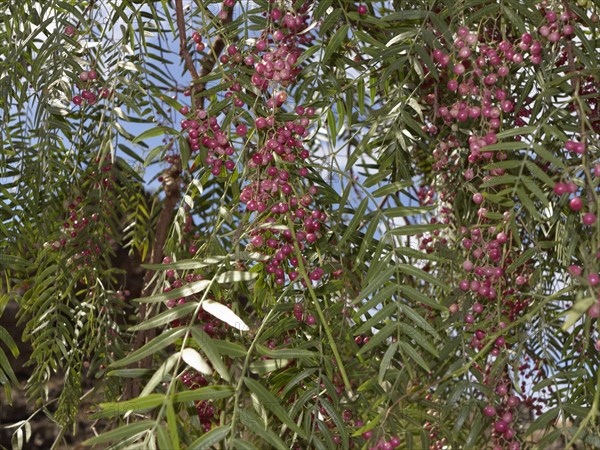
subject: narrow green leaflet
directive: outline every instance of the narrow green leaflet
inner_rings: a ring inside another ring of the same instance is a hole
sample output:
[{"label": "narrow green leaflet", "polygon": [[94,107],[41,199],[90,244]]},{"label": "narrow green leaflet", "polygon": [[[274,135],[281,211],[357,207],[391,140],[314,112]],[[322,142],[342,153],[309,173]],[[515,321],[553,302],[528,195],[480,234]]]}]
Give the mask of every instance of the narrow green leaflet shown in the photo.
[{"label": "narrow green leaflet", "polygon": [[153,393],[153,394],[148,395],[131,400],[121,402],[103,403],[99,404],[100,411],[93,414],[93,419],[108,418],[116,419],[119,416],[125,414],[129,411],[137,412],[146,411],[157,407],[162,404],[165,399],[164,394]]},{"label": "narrow green leaflet", "polygon": [[545,412],[534,421],[527,429],[525,435],[528,436],[534,433],[535,431],[546,428],[552,421],[556,419],[560,411],[560,407],[555,407]]},{"label": "narrow green leaflet", "polygon": [[388,370],[391,366],[396,353],[398,349],[398,342],[395,342],[387,348],[382,358],[379,366],[378,377],[378,382],[380,385],[383,381]]},{"label": "narrow green leaflet", "polygon": [[372,195],[375,197],[380,197],[388,195],[392,195],[397,193],[403,189],[413,185],[412,181],[397,181],[399,182],[394,182],[380,188],[374,191]]},{"label": "narrow green leaflet", "polygon": [[403,294],[408,298],[412,300],[423,304],[437,310],[445,310],[446,308],[434,300],[413,287],[407,285],[403,285],[400,289]]},{"label": "narrow green leaflet", "polygon": [[519,127],[511,129],[504,130],[497,133],[497,137],[499,140],[504,139],[509,137],[520,136],[531,134],[535,132],[539,128],[533,124],[532,126],[527,126]]},{"label": "narrow green leaflet", "polygon": [[283,423],[300,436],[306,439],[306,435],[303,429],[300,428],[290,417],[274,395],[270,392],[259,382],[251,378],[245,377],[244,382],[250,391],[255,394],[263,407],[271,412],[280,419]]},{"label": "narrow green leaflet", "polygon": [[257,448],[250,442],[249,441],[238,438],[232,440],[232,447],[233,448],[241,450],[257,450]]},{"label": "narrow green leaflet", "polygon": [[399,323],[395,321],[389,321],[382,329],[378,331],[369,339],[368,343],[361,348],[358,353],[360,355],[367,353],[388,339],[393,333],[397,332],[399,327]]},{"label": "narrow green leaflet", "polygon": [[278,450],[289,450],[289,448],[279,437],[277,433],[263,425],[264,421],[253,411],[248,408],[240,412],[240,421],[253,433]]},{"label": "narrow green leaflet", "polygon": [[577,301],[570,310],[565,313],[566,317],[564,322],[562,326],[562,331],[568,331],[588,310],[597,300],[592,297],[587,297]]},{"label": "narrow green leaflet", "polygon": [[165,311],[135,326],[130,327],[130,331],[137,331],[150,329],[170,324],[172,321],[189,315],[197,309],[199,304],[198,302],[190,302],[182,305],[178,305],[171,309]]},{"label": "narrow green leaflet", "polygon": [[213,386],[208,386],[192,390],[184,391],[176,393],[173,397],[173,402],[187,402],[201,400],[214,400],[231,397],[234,393],[234,389],[230,386],[222,385],[215,385]]},{"label": "narrow green leaflet", "polygon": [[223,256],[213,256],[200,259],[194,259],[182,260],[175,262],[167,264],[143,264],[142,267],[152,270],[167,270],[171,269],[178,270],[191,270],[198,269],[206,267],[217,264],[223,263],[227,258]]},{"label": "narrow green leaflet", "polygon": [[83,442],[83,445],[88,446],[128,440],[134,438],[142,433],[151,429],[155,425],[155,421],[149,420],[144,420],[127,424],[89,439]]},{"label": "narrow green leaflet", "polygon": [[148,303],[157,303],[182,297],[187,297],[207,289],[212,284],[212,280],[200,280],[188,284],[165,293],[163,293],[147,297],[136,299],[137,302]]},{"label": "narrow green leaflet", "polygon": [[220,442],[227,437],[230,431],[231,427],[230,425],[224,425],[222,426],[218,426],[213,428],[191,443],[188,448],[190,450],[200,450],[209,449]]},{"label": "narrow green leaflet", "polygon": [[222,359],[219,349],[214,344],[214,340],[207,335],[203,330],[198,327],[192,327],[192,335],[196,343],[204,353],[214,368],[225,381],[230,381],[231,379],[229,371]]},{"label": "narrow green leaflet", "polygon": [[178,134],[177,130],[170,127],[164,126],[159,126],[152,128],[143,132],[132,140],[133,143],[137,143],[145,140],[146,139],[153,138],[167,134]]},{"label": "narrow green leaflet", "polygon": [[338,410],[326,399],[322,398],[319,402],[324,408],[328,415],[336,426],[340,436],[342,448],[346,450],[349,448],[349,437],[346,430],[346,425]]},{"label": "narrow green leaflet", "polygon": [[163,380],[168,374],[174,366],[176,362],[180,355],[179,353],[175,353],[167,358],[156,371],[150,379],[140,394],[140,398],[146,396],[152,393],[154,390]]},{"label": "narrow green leaflet", "polygon": [[249,281],[254,279],[258,277],[257,273],[248,272],[240,271],[230,271],[220,275],[216,278],[216,282],[220,284],[223,283],[229,283],[245,281]]},{"label": "narrow green leaflet", "polygon": [[424,359],[415,349],[412,345],[404,341],[399,341],[400,352],[406,355],[420,366],[428,372],[432,371],[430,367]]},{"label": "narrow green leaflet", "polygon": [[431,284],[439,287],[443,289],[449,289],[446,283],[443,282],[432,275],[415,266],[404,264],[400,264],[396,267],[402,272],[408,275],[413,276]]},{"label": "narrow green leaflet", "polygon": [[447,228],[447,225],[443,224],[417,224],[415,225],[407,225],[395,228],[391,230],[391,234],[399,236],[404,235],[413,235],[423,233],[430,232]]},{"label": "narrow green leaflet", "polygon": [[264,375],[273,371],[281,369],[287,366],[290,362],[290,360],[284,359],[268,359],[266,360],[261,360],[253,361],[249,366],[250,372],[260,375]]},{"label": "narrow green leaflet", "polygon": [[333,36],[328,42],[323,54],[322,63],[326,64],[331,56],[338,50],[348,35],[349,25],[345,24],[339,28]]},{"label": "narrow green leaflet", "polygon": [[368,198],[364,198],[354,212],[353,216],[344,233],[338,244],[341,247],[359,227],[360,224],[364,219],[365,212],[369,203]]},{"label": "narrow green leaflet", "polygon": [[278,349],[273,350],[269,348],[259,344],[257,344],[256,349],[259,354],[270,358],[279,359],[319,359],[319,354],[315,352],[307,350],[294,348]]},{"label": "narrow green leaflet", "polygon": [[187,331],[183,328],[178,328],[164,332],[153,339],[142,347],[130,354],[124,358],[114,362],[110,367],[116,368],[123,367],[140,360],[146,357],[155,355],[160,350],[174,343],[178,339],[182,337]]}]

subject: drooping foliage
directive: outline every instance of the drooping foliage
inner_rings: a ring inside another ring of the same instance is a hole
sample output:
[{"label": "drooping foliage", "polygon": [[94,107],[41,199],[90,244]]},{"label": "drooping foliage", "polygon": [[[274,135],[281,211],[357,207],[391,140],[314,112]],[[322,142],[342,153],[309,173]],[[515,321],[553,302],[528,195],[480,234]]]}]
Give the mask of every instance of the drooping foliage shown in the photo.
[{"label": "drooping foliage", "polygon": [[[98,404],[90,417],[100,434],[85,443],[96,448],[345,448],[492,448],[496,449],[547,448],[558,441],[599,448],[599,238],[598,215],[599,145],[598,1],[431,1],[351,2],[337,0],[285,2],[52,1],[1,4],[0,34],[2,257],[3,278],[0,316],[8,301],[17,301],[24,339],[31,344],[31,374],[25,387],[32,403],[57,406],[46,410],[64,434],[71,429],[91,379]],[[17,383],[6,348],[15,354],[20,336],[10,336],[0,327],[0,378],[8,401]],[[46,385],[55,373],[65,379],[59,399],[47,398]],[[22,441],[23,427],[16,427],[15,443]]]}]

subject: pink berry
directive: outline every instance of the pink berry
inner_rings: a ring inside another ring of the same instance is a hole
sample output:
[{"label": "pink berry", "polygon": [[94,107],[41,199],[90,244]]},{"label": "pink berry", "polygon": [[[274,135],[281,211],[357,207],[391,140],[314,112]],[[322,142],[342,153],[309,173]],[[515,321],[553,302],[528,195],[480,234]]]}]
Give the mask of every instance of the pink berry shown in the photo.
[{"label": "pink berry", "polygon": [[593,213],[589,212],[585,214],[584,214],[582,218],[582,222],[586,225],[591,225],[595,223],[597,218],[596,219],[596,215]]},{"label": "pink berry", "polygon": [[359,5],[357,9],[357,10],[360,15],[363,15],[367,14],[368,11],[366,6],[364,5]]},{"label": "pink berry", "polygon": [[574,198],[570,200],[569,205],[570,209],[574,211],[578,211],[582,209],[584,205],[583,199],[580,197],[574,197]]},{"label": "pink berry", "polygon": [[590,318],[598,318],[598,317],[600,314],[600,304],[599,302],[595,302],[588,310],[587,313]]},{"label": "pink berry", "polygon": [[582,272],[582,268],[579,266],[575,265],[571,265],[570,267],[569,265],[568,272],[573,276],[581,276]]},{"label": "pink berry", "polygon": [[578,190],[578,189],[577,185],[573,182],[568,182],[567,185],[567,189],[568,193],[573,194],[577,192]]},{"label": "pink berry", "polygon": [[483,408],[483,412],[486,416],[491,417],[495,416],[496,414],[496,409],[491,405],[489,405]]},{"label": "pink berry", "polygon": [[475,193],[472,197],[473,202],[477,205],[480,205],[483,201],[484,199],[483,194],[479,193]]},{"label": "pink berry", "polygon": [[66,36],[72,37],[74,34],[75,36],[76,31],[75,27],[71,25],[67,25],[69,26],[66,26],[64,32]]},{"label": "pink berry", "polygon": [[566,192],[567,194],[568,189],[566,184],[561,182],[557,182],[554,186],[553,190],[556,195],[564,195]]},{"label": "pink berry", "polygon": [[555,12],[553,11],[548,11],[545,16],[546,20],[550,23],[552,23],[556,22],[557,18],[557,16]]},{"label": "pink berry", "polygon": [[497,422],[494,425],[494,430],[499,433],[501,433],[505,432],[508,428],[508,424],[502,420]]},{"label": "pink berry", "polygon": [[507,404],[508,406],[513,408],[517,407],[520,403],[520,399],[516,396],[513,395],[512,397],[511,395],[507,401]]}]

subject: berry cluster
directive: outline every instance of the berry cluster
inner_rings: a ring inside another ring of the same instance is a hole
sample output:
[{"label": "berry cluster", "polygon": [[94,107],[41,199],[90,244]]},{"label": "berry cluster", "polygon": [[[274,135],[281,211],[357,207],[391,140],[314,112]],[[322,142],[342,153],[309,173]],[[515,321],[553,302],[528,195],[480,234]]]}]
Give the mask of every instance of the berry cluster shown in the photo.
[{"label": "berry cluster", "polygon": [[[111,239],[109,235],[105,236],[102,227],[96,226],[101,217],[110,217],[114,215],[114,204],[110,198],[100,200],[94,207],[94,212],[90,213],[91,205],[81,196],[76,196],[68,205],[68,215],[63,224],[61,232],[62,236],[48,244],[53,250],[57,251],[68,247],[70,252],[74,252],[70,262],[74,264],[79,268],[86,267],[92,267],[96,260],[103,251],[102,243]],[[92,189],[96,192],[109,191],[113,189],[114,180],[113,165],[110,161],[95,160],[95,164],[99,164],[98,169],[89,169],[87,175],[83,181],[83,188]]]},{"label": "berry cluster", "polygon": [[[531,97],[517,103],[519,92],[512,92],[513,77],[540,64],[548,54],[560,54],[572,41],[579,18],[567,10],[556,12],[542,9],[544,21],[536,31],[514,36],[483,23],[476,32],[464,26],[458,28],[453,42],[446,42],[441,34],[430,54],[435,66],[423,64],[424,71],[435,70],[435,77],[423,84],[423,102],[430,107],[423,131],[431,136],[434,145],[432,167],[435,173],[435,185],[423,187],[418,193],[421,205],[431,205],[436,194],[443,203],[441,213],[430,222],[456,223],[457,234],[447,235],[437,232],[421,238],[420,249],[431,252],[436,246],[457,240],[457,247],[465,256],[457,287],[463,294],[462,305],[454,304],[449,307],[451,315],[463,311],[462,325],[470,336],[469,346],[476,351],[490,349],[487,370],[509,345],[512,337],[501,335],[508,324],[517,320],[526,312],[532,300],[526,297],[534,270],[526,260],[515,266],[525,251],[521,243],[523,236],[515,236],[511,224],[515,219],[515,211],[492,198],[503,183],[492,184],[494,179],[506,175],[508,154],[501,150],[499,134],[502,130],[524,126],[532,122]],[[493,418],[492,435],[498,448],[519,449],[521,445],[512,426],[520,400],[512,394],[511,381],[505,380],[497,386],[498,401],[485,407],[484,414]],[[584,200],[591,187],[573,182],[568,176],[578,171],[565,172],[564,179],[553,185],[556,196],[572,195],[567,203],[570,210],[579,213],[584,227],[596,226],[596,202]],[[563,159],[576,166],[590,154],[590,142],[584,133],[570,136],[564,143]],[[472,190],[469,196],[476,214],[464,218],[464,206],[455,212],[458,191],[452,187],[466,180]],[[600,284],[600,277],[596,271],[570,267],[572,275],[586,285],[593,287]],[[538,399],[528,399],[527,405],[534,411],[541,411]],[[515,136],[514,142],[522,141],[523,136]],[[487,379],[486,384],[492,387],[495,381]],[[459,224],[455,217],[462,217]]]},{"label": "berry cluster", "polygon": [[[254,123],[243,122],[242,117],[248,112],[234,109],[239,119],[234,119],[226,129],[220,125],[218,117],[209,117],[207,112],[201,109],[192,111],[185,105],[180,111],[188,116],[180,124],[187,133],[191,151],[196,152],[206,148],[207,156],[204,162],[213,175],[220,176],[222,166],[231,171],[237,168],[233,158],[237,153],[230,137],[233,133],[245,145],[240,159],[244,161],[248,183],[242,190],[240,200],[251,217],[250,249],[261,253],[269,259],[264,265],[266,274],[277,286],[299,279],[299,265],[309,264],[303,253],[322,236],[327,214],[315,206],[316,186],[307,184],[309,152],[302,141],[308,136],[308,128],[316,110],[312,107],[296,106],[291,112],[286,106],[289,100],[286,88],[291,86],[300,70],[297,64],[304,45],[309,45],[315,37],[307,30],[309,18],[306,5],[294,10],[287,11],[279,7],[273,7],[268,14],[268,25],[258,38],[248,42],[247,49],[237,45],[229,45],[219,59],[224,69],[232,68],[227,76],[230,88],[224,97],[231,99],[234,108],[241,108],[246,104],[240,99],[242,93],[257,98],[253,111]],[[235,80],[232,74],[242,70],[252,69],[251,84],[261,90],[258,95]],[[318,266],[308,272],[311,281],[319,281],[326,271]],[[192,37],[199,51],[204,49],[200,32],[195,32]],[[283,112],[285,119],[280,118]]]},{"label": "berry cluster", "polygon": [[[192,153],[198,152],[202,145],[207,151],[207,156],[204,162],[211,171],[214,176],[220,176],[222,166],[229,171],[233,171],[235,167],[235,163],[231,158],[235,151],[226,132],[222,130],[216,117],[209,117],[205,110],[200,109],[195,112],[196,118],[182,120],[181,124],[181,128],[187,131],[188,142]],[[184,107],[183,112],[188,112],[187,107]]]},{"label": "berry cluster", "polygon": [[[218,418],[218,412],[213,403],[209,400],[196,400],[194,403],[201,424],[205,432],[210,431]],[[189,369],[181,375],[180,380],[188,389],[193,390],[207,386],[208,382],[204,376],[193,369]]]}]

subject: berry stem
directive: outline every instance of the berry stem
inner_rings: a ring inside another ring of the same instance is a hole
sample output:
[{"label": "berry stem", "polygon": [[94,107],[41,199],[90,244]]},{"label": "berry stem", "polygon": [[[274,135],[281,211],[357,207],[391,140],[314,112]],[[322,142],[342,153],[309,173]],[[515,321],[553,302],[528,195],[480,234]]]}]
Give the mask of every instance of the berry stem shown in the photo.
[{"label": "berry stem", "polygon": [[301,253],[293,224],[293,220],[289,212],[287,215],[287,220],[290,225],[290,230],[292,234],[294,248],[298,261],[298,267],[301,277],[305,280],[307,288],[313,301],[313,303],[317,311],[321,325],[324,329],[331,348],[342,377],[344,385],[348,392],[349,397],[352,398],[353,394],[352,387],[348,377],[340,354],[332,334],[331,329],[327,323],[321,307],[312,286],[312,282],[306,271]]}]

